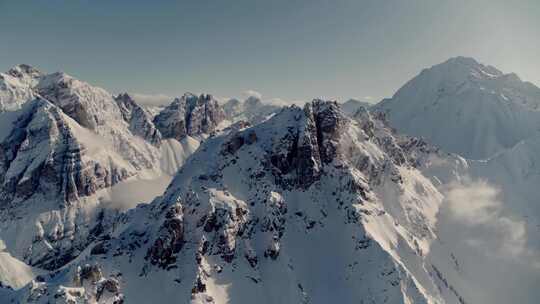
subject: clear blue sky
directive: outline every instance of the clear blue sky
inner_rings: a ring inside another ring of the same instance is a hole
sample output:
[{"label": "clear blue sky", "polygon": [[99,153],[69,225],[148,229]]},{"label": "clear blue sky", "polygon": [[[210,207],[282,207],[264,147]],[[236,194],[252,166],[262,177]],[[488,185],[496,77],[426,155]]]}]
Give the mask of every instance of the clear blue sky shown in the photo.
[{"label": "clear blue sky", "polygon": [[186,91],[212,93],[218,96],[238,96],[244,90],[256,90],[268,97],[279,97],[289,100],[304,100],[316,97],[340,98],[372,96],[374,100],[389,96],[423,68],[458,55],[472,56],[484,63],[491,64],[506,72],[514,71],[524,79],[540,85],[540,0],[522,0],[358,0],[312,1],[280,0],[191,1],[137,0],[0,0],[0,71],[19,63],[27,63],[49,72],[61,70],[114,92],[161,93],[169,95],[179,95]]}]

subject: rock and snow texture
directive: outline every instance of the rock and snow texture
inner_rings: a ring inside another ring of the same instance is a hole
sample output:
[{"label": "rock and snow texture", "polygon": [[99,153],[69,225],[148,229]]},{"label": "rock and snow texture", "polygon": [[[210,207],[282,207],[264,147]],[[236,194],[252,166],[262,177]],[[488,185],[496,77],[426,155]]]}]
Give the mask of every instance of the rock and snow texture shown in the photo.
[{"label": "rock and snow texture", "polygon": [[[540,238],[534,237],[540,224],[540,209],[537,205],[540,155],[537,107],[539,96],[537,87],[463,56],[426,70],[373,110],[353,100],[344,104],[317,100],[301,108],[295,106],[283,108],[251,96],[246,101],[230,100],[221,107],[212,96],[187,94],[163,108],[140,107],[128,93],[115,96],[63,73],[45,74],[21,64],[0,76],[0,303],[147,303],[151,302],[210,303],[506,303],[510,302],[535,303],[522,296],[540,283]],[[398,136],[385,119],[400,131],[421,136],[428,140]],[[468,160],[443,151],[459,152]],[[429,140],[443,149],[431,147]]]},{"label": "rock and snow texture", "polygon": [[393,97],[382,101],[373,108],[386,112],[391,125],[401,132],[414,136],[420,136],[449,152],[453,152],[472,159],[485,159],[503,149],[512,147],[520,141],[531,136],[540,130],[540,89],[530,83],[521,81],[516,74],[504,74],[494,67],[482,65],[471,58],[457,57],[423,71],[397,91]]},{"label": "rock and snow texture", "polygon": [[121,189],[129,189],[138,180],[151,180],[162,181],[147,192],[162,194],[170,179],[165,177],[174,175],[183,162],[199,147],[199,141],[191,138],[163,140],[160,132],[153,124],[152,115],[139,106],[125,93],[114,98],[110,93],[63,73],[44,74],[26,65],[20,65],[1,75],[0,103],[0,238],[13,258],[30,265],[48,269],[57,269],[76,257],[85,247],[110,224],[109,220],[116,212],[119,202],[114,201],[118,196],[112,188],[129,183]]},{"label": "rock and snow texture", "polygon": [[4,111],[17,110],[27,101],[35,97],[35,93],[32,88],[33,88],[43,75],[36,69],[27,65],[22,64],[16,66],[8,71],[7,73],[0,73],[0,112]]},{"label": "rock and snow texture", "polygon": [[149,204],[140,206],[119,217],[115,225],[106,230],[72,261],[53,277],[42,276],[22,289],[3,294],[5,300],[32,299],[28,302],[44,303],[58,298],[95,299],[104,303],[100,291],[109,290],[106,299],[131,303],[166,302],[199,303],[459,303],[462,299],[458,292],[426,258],[435,239],[436,214],[443,199],[436,187],[415,168],[434,151],[417,139],[397,137],[367,112],[359,112],[355,118],[347,118],[336,103],[316,100],[302,108],[294,106],[284,109],[268,120],[254,127],[240,129],[209,138],[180,170],[164,194]]},{"label": "rock and snow texture", "polygon": [[134,134],[140,136],[150,143],[159,147],[161,145],[162,135],[153,123],[153,115],[147,110],[140,106],[126,93],[116,96],[115,100],[120,108],[124,120],[129,123],[129,130]]},{"label": "rock and snow texture", "polygon": [[210,95],[203,94],[198,96],[188,93],[179,98],[176,98],[171,104],[162,110],[159,114],[154,117],[154,123],[161,133],[164,138],[172,138],[179,141],[183,139],[187,136],[195,137],[206,136],[215,131],[217,126],[225,119],[224,113],[217,101]]}]

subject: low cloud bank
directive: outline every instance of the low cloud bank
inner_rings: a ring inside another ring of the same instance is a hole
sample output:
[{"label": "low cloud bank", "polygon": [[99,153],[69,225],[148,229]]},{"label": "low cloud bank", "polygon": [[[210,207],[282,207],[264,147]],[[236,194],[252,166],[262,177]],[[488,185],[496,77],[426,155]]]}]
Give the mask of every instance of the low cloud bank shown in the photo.
[{"label": "low cloud bank", "polygon": [[107,208],[123,211],[133,208],[142,203],[149,203],[156,197],[163,194],[173,177],[164,174],[164,175],[156,179],[148,180],[134,180],[123,182],[111,188],[109,197],[106,204]]},{"label": "low cloud bank", "polygon": [[535,303],[540,295],[540,291],[537,287],[540,282],[540,252],[528,241],[528,234],[533,232],[528,229],[524,218],[518,216],[510,211],[511,198],[505,197],[503,192],[498,187],[483,180],[474,180],[466,178],[460,182],[451,183],[445,190],[446,203],[442,207],[439,214],[438,228],[440,241],[446,249],[456,256],[459,263],[460,274],[467,283],[463,288],[468,289],[465,293],[468,302],[481,304],[496,303]]},{"label": "low cloud bank", "polygon": [[138,104],[150,106],[164,106],[170,104],[174,98],[167,95],[161,94],[146,94],[134,93],[133,92],[132,97]]},{"label": "low cloud bank", "polygon": [[526,223],[522,220],[511,216],[504,212],[504,204],[501,199],[502,195],[499,189],[483,180],[473,181],[467,178],[464,182],[450,184],[447,190],[446,197],[451,218],[456,224],[463,225],[470,231],[462,241],[468,245],[476,248],[489,255],[493,255],[500,258],[527,258],[532,265],[540,268],[540,263],[534,252],[527,248],[527,238]]}]

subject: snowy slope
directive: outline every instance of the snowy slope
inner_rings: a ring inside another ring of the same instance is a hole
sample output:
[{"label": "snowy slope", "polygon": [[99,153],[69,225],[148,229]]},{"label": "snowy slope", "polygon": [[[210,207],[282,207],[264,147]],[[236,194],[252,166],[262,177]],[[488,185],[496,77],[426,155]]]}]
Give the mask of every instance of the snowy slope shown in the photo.
[{"label": "snowy slope", "polygon": [[[457,57],[426,70],[405,85],[391,98],[375,106],[376,111],[387,113],[390,123],[401,132],[422,136],[445,150],[459,153],[467,159],[434,159],[441,164],[443,170],[421,169],[425,176],[435,176],[434,182],[441,181],[437,188],[445,195],[445,202],[438,216],[437,228],[439,240],[433,244],[429,258],[436,266],[469,301],[476,303],[536,303],[539,295],[535,287],[540,281],[540,239],[538,235],[540,224],[539,192],[540,136],[538,132],[540,89],[529,83],[521,81],[515,74],[505,74],[492,67],[483,65],[470,58]],[[452,252],[450,259],[439,260],[445,252]],[[455,269],[461,275],[453,277],[451,269]],[[455,173],[445,177],[450,171]]]},{"label": "snowy slope", "polygon": [[[59,268],[77,256],[82,249],[106,228],[108,217],[112,217],[123,202],[112,188],[130,189],[137,181],[154,180],[152,190],[146,192],[161,194],[172,176],[189,156],[198,148],[199,142],[188,138],[178,142],[168,139],[162,141],[160,133],[153,124],[152,116],[139,106],[126,94],[114,98],[110,93],[63,73],[43,74],[26,65],[19,65],[2,76],[26,94],[13,94],[12,87],[0,87],[1,102],[6,105],[0,113],[0,238],[6,247],[5,251],[13,257],[30,265],[46,268],[50,270]],[[18,97],[7,100],[3,96]],[[154,198],[146,196],[143,202]]]},{"label": "snowy slope", "polygon": [[444,274],[436,273],[432,265],[425,259],[435,238],[436,215],[444,197],[416,167],[422,163],[426,171],[429,166],[425,159],[436,151],[417,139],[397,137],[367,112],[360,113],[353,119],[347,118],[335,102],[314,101],[303,108],[289,107],[259,125],[211,137],[190,157],[162,196],[123,215],[74,260],[53,276],[43,276],[42,282],[34,281],[18,291],[3,292],[6,299],[31,299],[31,303],[43,303],[55,299],[97,300],[101,303],[122,298],[129,303],[167,302],[197,303],[460,303],[459,291],[444,284]]},{"label": "snowy slope", "polygon": [[457,57],[424,70],[398,90],[392,98],[384,100],[375,106],[376,110],[386,112],[391,125],[406,134],[423,137],[447,151],[457,153],[465,157],[475,159],[483,159],[491,156],[499,151],[513,146],[520,141],[533,135],[540,129],[540,89],[530,83],[521,81],[515,74],[505,74],[490,66],[482,65],[471,58]]}]

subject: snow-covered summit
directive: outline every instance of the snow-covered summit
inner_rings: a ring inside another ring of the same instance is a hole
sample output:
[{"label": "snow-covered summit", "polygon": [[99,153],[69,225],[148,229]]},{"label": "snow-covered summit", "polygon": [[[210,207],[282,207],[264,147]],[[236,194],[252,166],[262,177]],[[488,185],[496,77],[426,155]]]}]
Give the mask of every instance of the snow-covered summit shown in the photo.
[{"label": "snow-covered summit", "polygon": [[25,64],[19,64],[10,69],[7,73],[8,74],[14,77],[19,79],[23,82],[32,85],[36,84],[40,79],[43,75],[43,73],[37,69],[29,65]]},{"label": "snow-covered summit", "polygon": [[295,106],[284,108],[271,118],[253,127],[237,129],[208,138],[180,170],[164,194],[148,205],[140,206],[122,216],[112,225],[102,231],[77,258],[53,275],[44,275],[24,288],[7,294],[4,299],[30,298],[39,303],[63,297],[100,299],[103,283],[108,282],[109,299],[121,298],[130,303],[169,302],[173,300],[184,303],[359,303],[457,303],[462,299],[457,289],[425,258],[435,237],[435,217],[443,196],[416,168],[419,154],[431,153],[424,143],[414,139],[395,137],[390,129],[368,112],[360,112],[353,118],[346,117],[336,102],[316,100],[302,108]]},{"label": "snow-covered summit", "polygon": [[484,65],[471,58],[457,57],[424,70],[398,90],[392,98],[386,99],[374,106],[374,110],[386,112],[391,125],[400,131],[415,136],[421,136],[450,152],[455,152],[470,158],[480,159],[489,157],[503,149],[511,147],[520,141],[531,136],[540,129],[540,89],[530,83],[521,81],[515,74],[505,74],[493,67]]},{"label": "snow-covered summit", "polygon": [[43,74],[36,69],[26,64],[21,64],[11,68],[7,73],[0,73],[0,112],[7,111],[16,110],[20,108],[24,102],[35,97],[36,95],[33,88],[39,81],[43,75]]}]

